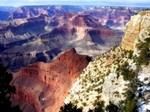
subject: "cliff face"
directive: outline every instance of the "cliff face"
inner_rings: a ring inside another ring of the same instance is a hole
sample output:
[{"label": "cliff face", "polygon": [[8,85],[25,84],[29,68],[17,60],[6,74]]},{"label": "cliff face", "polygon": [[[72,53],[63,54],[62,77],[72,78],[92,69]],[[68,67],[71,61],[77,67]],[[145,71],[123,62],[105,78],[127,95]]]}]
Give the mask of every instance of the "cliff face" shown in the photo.
[{"label": "cliff face", "polygon": [[14,105],[19,104],[20,108],[25,112],[29,112],[29,110],[35,112],[57,112],[62,104],[63,106],[63,101],[66,96],[67,95],[69,90],[72,85],[76,80],[76,79],[82,71],[87,65],[90,60],[91,59],[87,56],[77,55],[75,49],[72,49],[63,54],[56,60],[50,63],[45,63],[41,62],[30,65],[26,67],[20,68],[22,69],[18,72],[13,74],[14,76],[12,83],[16,88],[17,90],[12,99],[12,101]]},{"label": "cliff face", "polygon": [[[88,65],[83,71],[81,75],[73,85],[68,95],[64,101],[66,104],[70,102],[77,106],[78,108],[82,108],[84,112],[98,108],[104,111],[111,111],[115,104],[119,109],[114,111],[129,112],[133,112],[137,111],[142,112],[146,112],[150,111],[150,102],[149,104],[150,96],[150,88],[149,84],[150,80],[150,42],[150,11],[142,11],[130,19],[132,20],[128,22],[125,30],[125,34],[122,41],[121,45],[113,48],[101,55],[91,62]],[[143,64],[143,62],[146,63],[147,64]],[[110,106],[112,108],[109,110]]]},{"label": "cliff face", "polygon": [[128,50],[132,50],[133,52],[134,48],[135,50],[136,40],[139,36],[140,32],[142,32],[142,29],[148,29],[146,28],[150,27],[150,20],[149,15],[150,17],[150,11],[141,11],[141,12],[134,16],[132,16],[130,21],[126,24],[125,33],[122,40],[121,46],[122,48]]}]

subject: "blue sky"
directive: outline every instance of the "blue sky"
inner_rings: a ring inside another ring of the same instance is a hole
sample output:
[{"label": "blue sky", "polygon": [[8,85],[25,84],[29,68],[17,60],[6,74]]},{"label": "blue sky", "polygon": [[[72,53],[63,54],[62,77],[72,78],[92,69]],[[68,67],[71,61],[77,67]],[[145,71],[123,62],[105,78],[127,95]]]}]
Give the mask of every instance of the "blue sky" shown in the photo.
[{"label": "blue sky", "polygon": [[0,6],[17,6],[15,7],[26,5],[104,5],[108,6],[106,5],[113,6],[117,5],[120,6],[135,6],[150,7],[150,0],[0,0]]}]

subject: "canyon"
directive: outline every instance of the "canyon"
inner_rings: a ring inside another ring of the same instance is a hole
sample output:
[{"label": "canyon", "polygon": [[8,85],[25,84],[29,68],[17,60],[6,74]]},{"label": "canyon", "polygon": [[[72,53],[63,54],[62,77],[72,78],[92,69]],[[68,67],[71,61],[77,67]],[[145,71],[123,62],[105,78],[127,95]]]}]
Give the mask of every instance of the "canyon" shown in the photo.
[{"label": "canyon", "polygon": [[[149,11],[142,11],[134,16],[131,16],[141,10],[141,8],[117,7],[72,6],[74,7],[66,6],[23,6],[18,8],[2,11],[0,14],[4,14],[4,18],[1,19],[0,24],[0,64],[7,66],[13,75],[12,85],[16,87],[16,94],[13,94],[11,101],[13,106],[19,105],[20,109],[24,112],[55,112],[59,111],[60,107],[70,102],[78,107],[83,109],[83,112],[93,110],[97,107],[97,103],[103,101],[104,103],[104,108],[108,106],[111,102],[118,106],[120,101],[127,99],[124,95],[130,81],[125,81],[121,72],[116,70],[126,62],[130,65],[126,67],[137,71],[137,67],[134,58],[139,55],[137,45],[140,41],[144,42],[144,39],[149,36]],[[138,77],[144,76],[138,79],[144,83],[147,88],[149,87],[142,78],[149,80],[149,65],[143,65],[140,72],[138,70]],[[143,93],[137,92],[137,93],[142,94],[142,98],[138,99],[140,105],[143,101],[145,106],[150,106],[144,98],[149,94],[149,89],[144,89],[144,84],[136,89],[138,91],[142,89]],[[127,24],[125,30],[124,29],[126,22]],[[143,109],[144,107],[139,108]]]},{"label": "canyon", "polygon": [[[76,49],[77,53],[84,55],[89,55],[93,57],[97,56],[108,50],[114,46],[120,44],[123,33],[124,24],[129,20],[131,15],[135,14],[141,8],[131,8],[109,7],[103,7],[81,6],[72,6],[74,7],[66,6],[24,6],[15,9],[4,11],[9,13],[9,18],[4,21],[0,21],[0,59],[1,57],[0,63],[8,67],[13,71],[18,71],[22,66],[26,66],[33,63],[41,61],[44,62],[51,62],[56,58],[63,52],[72,48]],[[108,22],[112,19],[113,23]],[[108,13],[108,15],[105,14]]]}]

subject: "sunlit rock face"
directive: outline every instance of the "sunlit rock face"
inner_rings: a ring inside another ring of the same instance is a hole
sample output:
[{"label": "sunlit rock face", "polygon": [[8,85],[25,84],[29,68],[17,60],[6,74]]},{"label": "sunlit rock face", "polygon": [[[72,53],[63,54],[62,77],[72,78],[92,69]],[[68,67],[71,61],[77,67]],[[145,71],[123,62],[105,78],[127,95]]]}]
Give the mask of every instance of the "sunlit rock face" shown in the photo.
[{"label": "sunlit rock face", "polygon": [[71,49],[63,54],[56,60],[50,63],[45,63],[41,62],[30,65],[26,67],[21,68],[19,72],[13,74],[14,76],[12,83],[16,88],[17,90],[15,95],[13,96],[12,101],[14,105],[19,105],[21,109],[25,112],[33,111],[36,112],[57,112],[59,109],[63,104],[64,99],[68,93],[68,92],[72,85],[76,80],[79,75],[82,71],[87,65],[91,59],[90,57],[83,55],[77,55],[75,49]]},{"label": "sunlit rock face", "polygon": [[134,50],[136,45],[136,40],[137,42],[136,37],[137,39],[140,35],[141,37],[143,32],[143,36],[145,32],[146,34],[146,30],[142,30],[144,29],[148,29],[150,26],[150,11],[141,11],[141,12],[134,16],[132,16],[130,21],[126,24],[125,33],[122,40],[121,47],[127,50]]}]

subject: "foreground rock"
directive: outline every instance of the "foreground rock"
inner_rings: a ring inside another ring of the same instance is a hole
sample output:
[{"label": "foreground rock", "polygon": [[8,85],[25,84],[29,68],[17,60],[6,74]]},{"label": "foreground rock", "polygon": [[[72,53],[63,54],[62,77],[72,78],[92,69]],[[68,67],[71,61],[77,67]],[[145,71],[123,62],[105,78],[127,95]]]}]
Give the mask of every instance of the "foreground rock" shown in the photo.
[{"label": "foreground rock", "polygon": [[25,112],[57,112],[62,105],[65,98],[68,93],[68,92],[72,85],[76,80],[79,75],[89,62],[91,60],[90,57],[76,54],[76,53],[75,49],[70,49],[72,50],[68,51],[62,55],[56,60],[50,63],[45,63],[41,62],[30,65],[26,67],[21,68],[20,72],[14,73],[14,78],[12,82],[12,84],[16,86],[17,90],[16,94],[13,96],[12,101],[14,105],[18,105],[19,103],[20,108]]}]

